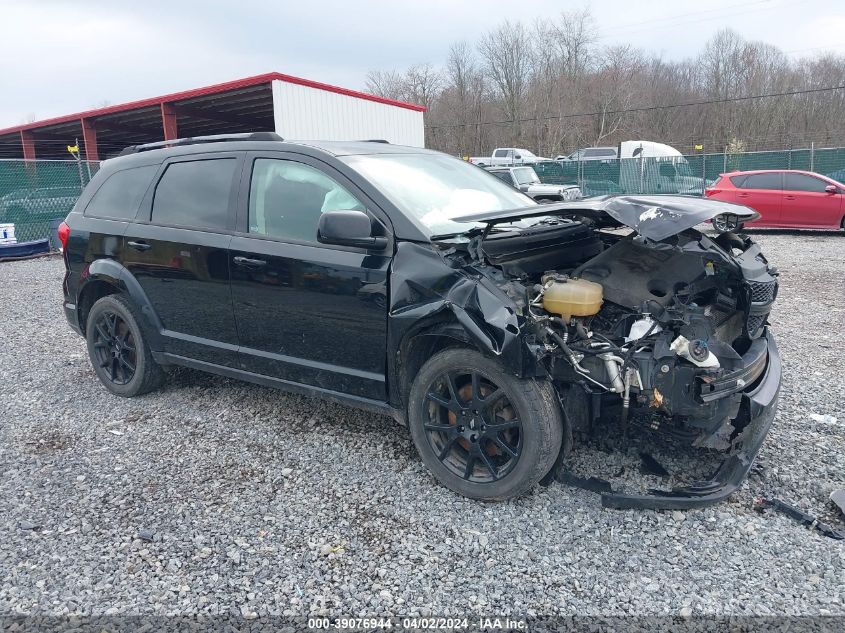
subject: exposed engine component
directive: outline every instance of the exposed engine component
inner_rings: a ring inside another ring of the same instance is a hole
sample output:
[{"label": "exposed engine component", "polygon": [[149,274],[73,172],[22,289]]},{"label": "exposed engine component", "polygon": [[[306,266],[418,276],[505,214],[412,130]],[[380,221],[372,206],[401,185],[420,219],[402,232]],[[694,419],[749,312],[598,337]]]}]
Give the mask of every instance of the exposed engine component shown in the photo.
[{"label": "exposed engine component", "polygon": [[492,264],[500,266],[504,272],[514,275],[540,276],[547,271],[569,269],[601,252],[603,247],[602,242],[592,229],[583,223],[564,218],[544,218],[531,221],[530,226],[514,227],[490,233],[484,240],[484,253]]},{"label": "exposed engine component", "polygon": [[[759,335],[777,290],[776,272],[769,270],[756,245],[733,242],[730,253],[699,232],[680,233],[669,242],[653,242],[636,235],[618,236],[597,232],[606,248],[600,254],[542,273],[521,273],[519,283],[510,277],[506,288],[511,295],[520,284],[524,290],[526,327],[534,327],[542,347],[538,353],[548,365],[551,376],[563,384],[580,383],[591,396],[592,417],[599,415],[595,407],[622,401],[618,419],[625,422],[631,414],[648,427],[686,434],[692,439],[711,436],[737,413],[739,397],[725,392],[729,383],[735,391],[757,377],[745,375],[730,378],[742,366],[754,337]],[[537,263],[541,261],[522,251],[519,261]]]},{"label": "exposed engine component", "polygon": [[641,319],[639,319],[632,324],[629,332],[625,339],[626,342],[636,341],[651,332],[657,333],[663,330],[651,317],[650,313],[644,313]]},{"label": "exposed engine component", "polygon": [[573,317],[579,317],[592,316],[599,312],[603,302],[603,289],[600,284],[581,279],[571,279],[565,276],[553,274],[542,277],[542,304],[545,311],[561,316],[567,323]]},{"label": "exposed engine component", "polygon": [[716,368],[720,367],[718,359],[709,349],[706,341],[699,339],[690,341],[685,337],[681,335],[676,338],[670,345],[670,350],[674,351],[677,355],[691,362],[699,367],[706,368]]}]

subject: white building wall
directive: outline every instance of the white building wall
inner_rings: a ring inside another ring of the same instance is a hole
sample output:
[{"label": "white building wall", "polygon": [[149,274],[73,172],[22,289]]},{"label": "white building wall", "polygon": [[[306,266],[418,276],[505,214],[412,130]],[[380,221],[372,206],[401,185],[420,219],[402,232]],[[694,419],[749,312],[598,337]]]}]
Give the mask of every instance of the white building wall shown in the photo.
[{"label": "white building wall", "polygon": [[273,79],[272,86],[276,132],[287,140],[350,140],[383,139],[393,144],[424,147],[423,112]]}]

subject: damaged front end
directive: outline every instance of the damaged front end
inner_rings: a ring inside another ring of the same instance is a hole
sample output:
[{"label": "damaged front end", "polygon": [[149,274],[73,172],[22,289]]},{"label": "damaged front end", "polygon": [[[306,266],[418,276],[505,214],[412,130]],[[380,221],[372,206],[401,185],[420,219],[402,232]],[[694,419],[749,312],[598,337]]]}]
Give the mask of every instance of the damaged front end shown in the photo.
[{"label": "damaged front end", "polygon": [[410,276],[404,280],[400,257],[391,283],[395,298],[390,317],[410,323],[446,310],[452,313],[476,346],[501,356],[503,364],[519,376],[550,379],[558,390],[566,417],[574,430],[590,431],[608,417],[620,423],[614,427],[623,433],[629,424],[683,439],[693,446],[723,451],[727,457],[710,479],[677,489],[634,495],[603,491],[603,506],[618,508],[686,508],[718,502],[734,492],[745,478],[774,418],[781,376],[779,353],[765,322],[779,289],[777,274],[752,240],[729,233],[712,239],[692,227],[726,211],[749,221],[755,212],[735,205],[678,197],[628,197],[622,196],[457,218],[485,226],[471,231],[462,239],[433,239],[441,253],[428,269],[438,276],[439,290],[416,285]]}]

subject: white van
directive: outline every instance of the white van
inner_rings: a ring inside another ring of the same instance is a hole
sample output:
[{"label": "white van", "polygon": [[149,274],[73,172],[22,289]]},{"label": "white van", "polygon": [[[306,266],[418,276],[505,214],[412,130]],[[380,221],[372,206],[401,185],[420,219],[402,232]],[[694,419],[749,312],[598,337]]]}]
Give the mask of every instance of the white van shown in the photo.
[{"label": "white van", "polygon": [[626,141],[619,144],[620,172],[620,183],[626,191],[642,193],[675,193],[685,195],[703,195],[705,181],[701,176],[693,174],[685,157],[676,149],[668,145],[651,141]]}]

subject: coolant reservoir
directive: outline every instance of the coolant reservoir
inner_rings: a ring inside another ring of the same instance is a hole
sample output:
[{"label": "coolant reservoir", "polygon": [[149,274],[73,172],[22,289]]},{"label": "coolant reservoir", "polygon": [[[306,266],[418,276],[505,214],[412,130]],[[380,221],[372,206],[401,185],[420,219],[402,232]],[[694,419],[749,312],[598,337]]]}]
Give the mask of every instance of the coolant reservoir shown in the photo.
[{"label": "coolant reservoir", "polygon": [[603,300],[603,289],[600,284],[582,279],[554,279],[543,295],[543,307],[547,312],[560,315],[566,321],[575,316],[592,316],[600,310]]}]

